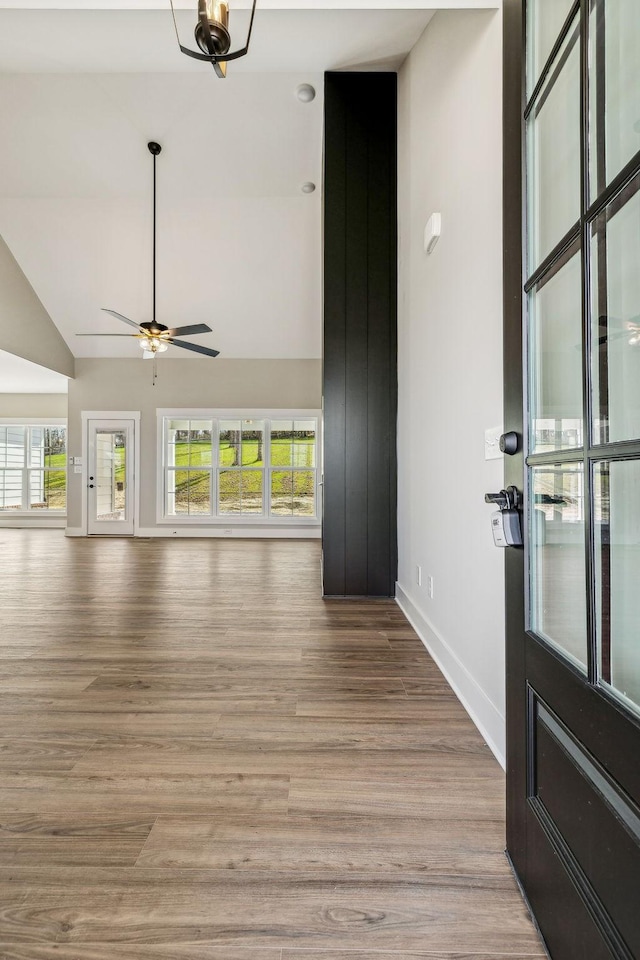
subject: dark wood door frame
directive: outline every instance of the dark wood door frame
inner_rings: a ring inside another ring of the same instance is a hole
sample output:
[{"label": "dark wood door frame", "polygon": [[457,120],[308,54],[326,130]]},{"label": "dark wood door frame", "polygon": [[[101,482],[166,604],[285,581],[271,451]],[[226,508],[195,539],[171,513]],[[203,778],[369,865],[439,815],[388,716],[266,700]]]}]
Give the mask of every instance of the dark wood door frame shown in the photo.
[{"label": "dark wood door frame", "polygon": [[[524,436],[522,393],[523,387],[523,350],[522,327],[523,303],[523,125],[525,79],[524,22],[525,13],[523,0],[503,0],[503,181],[504,359],[504,429]],[[507,739],[507,848],[517,872],[525,857],[524,826],[516,799],[525,795],[526,705],[525,688],[509,680],[525,676],[523,645],[506,642],[506,724],[511,734]],[[525,554],[523,549],[507,549],[505,553],[505,591],[509,601],[506,606],[506,638],[517,636],[525,622],[524,594]],[[516,455],[505,458],[505,486],[513,485],[521,490],[524,473],[524,450],[521,442]]]}]

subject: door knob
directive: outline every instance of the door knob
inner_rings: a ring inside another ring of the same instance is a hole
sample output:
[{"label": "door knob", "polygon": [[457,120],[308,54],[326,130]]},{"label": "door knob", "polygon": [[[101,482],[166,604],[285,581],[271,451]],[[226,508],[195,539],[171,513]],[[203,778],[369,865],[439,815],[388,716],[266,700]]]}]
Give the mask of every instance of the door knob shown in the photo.
[{"label": "door knob", "polygon": [[501,452],[510,455],[514,455],[518,449],[518,435],[514,430],[501,435],[499,439],[499,448]]}]

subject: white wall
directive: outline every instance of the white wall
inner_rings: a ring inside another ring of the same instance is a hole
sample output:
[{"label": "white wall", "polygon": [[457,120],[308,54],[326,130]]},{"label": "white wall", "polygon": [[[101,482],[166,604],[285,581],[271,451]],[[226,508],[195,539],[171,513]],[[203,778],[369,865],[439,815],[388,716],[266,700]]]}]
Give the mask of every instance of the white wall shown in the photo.
[{"label": "white wall", "polygon": [[[484,460],[484,430],[502,423],[502,302],[501,13],[485,11],[439,11],[401,69],[399,83],[400,262],[399,267],[399,600],[499,758],[504,758],[504,606],[503,553],[493,545],[484,492],[502,488],[502,462]],[[433,210],[442,213],[442,238],[430,257],[423,252],[423,228]],[[433,599],[428,596],[427,577],[434,577]],[[422,567],[422,586],[417,585],[416,566]]]},{"label": "white wall", "polygon": [[[157,453],[157,409],[168,408],[320,409],[321,403],[321,360],[266,360],[216,359],[181,360],[162,358],[158,359],[158,377],[156,385],[152,386],[152,363],[141,360],[76,359],[76,379],[69,383],[69,411],[68,456],[82,456],[82,411],[139,411],[141,415],[140,462],[141,505],[139,521],[141,528],[171,534],[166,526],[159,528],[156,521]],[[68,484],[68,528],[77,534],[82,526],[81,508],[83,476],[70,473]],[[189,526],[182,534],[194,535],[194,526]],[[173,523],[172,528],[180,527],[179,523]]]},{"label": "white wall", "polygon": [[26,278],[8,246],[0,236],[0,349],[34,362],[70,377],[74,376],[74,361],[71,352]]},{"label": "white wall", "polygon": [[10,394],[0,393],[0,418],[41,418],[46,419],[51,418],[67,418],[68,399],[66,394]]}]

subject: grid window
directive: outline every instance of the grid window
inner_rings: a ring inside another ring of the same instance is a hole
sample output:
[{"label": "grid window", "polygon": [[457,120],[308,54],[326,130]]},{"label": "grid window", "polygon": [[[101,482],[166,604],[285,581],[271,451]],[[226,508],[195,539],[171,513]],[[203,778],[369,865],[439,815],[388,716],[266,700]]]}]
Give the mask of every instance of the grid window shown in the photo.
[{"label": "grid window", "polygon": [[66,425],[0,425],[0,512],[64,511],[66,507],[67,472],[66,467]]},{"label": "grid window", "polygon": [[264,509],[263,497],[264,479],[264,420],[255,419],[221,420],[219,426],[219,438],[218,511],[220,515],[263,515]]},{"label": "grid window", "polygon": [[315,418],[272,420],[261,414],[247,417],[212,418],[204,420],[182,419],[176,416],[164,418],[164,451],[165,517],[256,518],[283,520],[294,518],[314,519],[317,514],[317,422]]},{"label": "grid window", "polygon": [[212,438],[213,424],[211,420],[186,420],[170,419],[167,426],[167,516],[206,516],[211,514],[212,492]]},{"label": "grid window", "polygon": [[270,492],[272,514],[278,516],[314,516],[316,511],[315,502],[316,433],[316,422],[312,420],[271,421],[271,461],[272,468]]}]

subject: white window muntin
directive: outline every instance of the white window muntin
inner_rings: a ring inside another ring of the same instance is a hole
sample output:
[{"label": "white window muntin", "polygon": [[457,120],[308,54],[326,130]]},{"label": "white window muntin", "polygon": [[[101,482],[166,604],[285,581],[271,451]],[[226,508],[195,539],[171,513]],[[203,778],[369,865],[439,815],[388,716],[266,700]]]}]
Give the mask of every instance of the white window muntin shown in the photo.
[{"label": "white window muntin", "polygon": [[[0,439],[0,514],[6,514],[11,516],[52,514],[62,516],[66,514],[67,483],[68,479],[67,462],[67,420],[57,418],[36,419],[26,418],[0,418],[0,438],[4,435],[5,456],[2,456],[2,440]],[[65,430],[64,458],[61,465],[47,466],[44,462],[44,454],[40,462],[35,462],[40,446],[33,446],[32,439],[36,431],[56,428]],[[52,507],[32,506],[32,489],[40,487],[44,494],[46,473],[64,473],[65,507]],[[20,506],[6,505],[8,487],[19,493]],[[13,450],[13,457],[9,456],[10,431],[14,431],[11,446]]]},{"label": "white window muntin", "polygon": [[[217,448],[217,436],[215,423],[211,417],[204,417],[184,416],[181,411],[178,416],[169,416],[164,418],[163,440],[163,516],[171,520],[199,520],[210,517],[215,493],[215,471],[213,462],[214,452]],[[189,436],[189,455],[193,429],[192,424],[198,423],[197,429],[209,429],[211,434],[211,463],[195,465],[190,463],[179,465],[171,461],[170,453],[175,454],[176,441],[170,442],[169,437],[169,426],[172,421],[181,421],[187,426],[177,429],[187,429]],[[208,475],[209,479],[208,484],[209,511],[183,514],[168,513],[169,502],[171,494],[175,495],[175,477],[177,473],[189,473],[197,473]]]},{"label": "white window muntin", "polygon": [[[321,410],[286,409],[278,410],[243,410],[173,409],[157,409],[159,451],[161,459],[158,481],[158,522],[188,524],[216,522],[225,524],[232,523],[248,524],[267,521],[280,525],[317,525],[320,519],[320,503],[319,498],[321,467]],[[169,424],[171,420],[194,421],[207,421],[211,422],[212,462],[209,488],[210,494],[210,512],[206,514],[168,514],[168,479],[170,468],[168,461],[169,444],[168,439]],[[280,466],[271,464],[271,421],[313,421],[315,428],[315,466]],[[253,467],[241,464],[235,467],[220,466],[220,421],[244,421],[248,420],[264,422],[263,449],[263,467]],[[222,513],[219,509],[219,495],[220,473],[227,470],[242,471],[254,470],[263,474],[263,488],[262,513]],[[272,472],[313,473],[314,515],[284,515],[272,512],[271,505]]]}]

